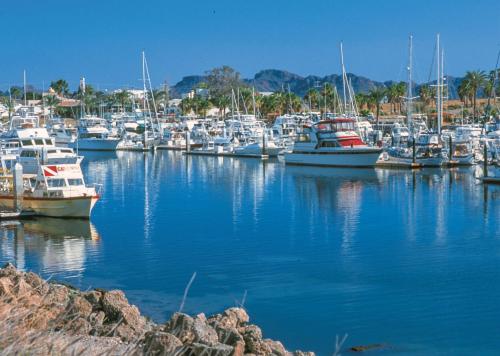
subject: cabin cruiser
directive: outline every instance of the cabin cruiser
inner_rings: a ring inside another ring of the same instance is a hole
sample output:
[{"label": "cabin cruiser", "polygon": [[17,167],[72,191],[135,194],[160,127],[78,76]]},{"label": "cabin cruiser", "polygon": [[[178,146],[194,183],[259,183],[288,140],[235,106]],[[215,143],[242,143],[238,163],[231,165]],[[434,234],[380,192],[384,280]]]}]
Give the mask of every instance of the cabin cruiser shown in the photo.
[{"label": "cabin cruiser", "polygon": [[[58,164],[56,165],[40,165],[37,174],[23,174],[23,190],[20,197],[22,208],[20,210],[30,212],[36,215],[55,217],[89,218],[92,210],[99,197],[95,186],[86,186],[84,180],[82,171],[79,164]],[[14,194],[14,181],[13,177],[10,173],[14,167],[12,164],[12,157],[8,157],[2,156],[1,162],[3,174],[0,177],[0,207],[8,209],[12,209],[15,205],[16,198]],[[6,168],[9,164],[10,169]]]},{"label": "cabin cruiser", "polygon": [[350,167],[374,167],[383,149],[376,147],[371,147],[366,144],[355,130],[355,124],[356,120],[351,118],[337,118],[335,119],[321,121],[308,127],[304,127],[302,131],[298,133],[296,139],[292,152],[285,152],[285,163],[291,164],[329,166]]},{"label": "cabin cruiser", "polygon": [[83,156],[77,156],[71,148],[54,146],[50,147],[45,146],[43,147],[22,147],[19,152],[18,161],[23,167],[23,172],[27,174],[36,174],[38,171],[39,164],[49,165],[68,164],[79,164],[83,161]]},{"label": "cabin cruiser", "polygon": [[112,136],[108,127],[107,121],[105,119],[93,116],[85,116],[84,118],[79,119],[77,139],[68,146],[77,150],[115,151],[121,139],[120,137]]}]

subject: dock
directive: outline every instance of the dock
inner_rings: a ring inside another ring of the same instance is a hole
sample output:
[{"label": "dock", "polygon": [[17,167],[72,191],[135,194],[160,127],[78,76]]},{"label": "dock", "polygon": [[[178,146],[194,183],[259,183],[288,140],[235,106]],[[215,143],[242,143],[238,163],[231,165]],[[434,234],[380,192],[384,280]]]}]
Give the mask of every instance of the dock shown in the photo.
[{"label": "dock", "polygon": [[0,220],[7,219],[19,219],[27,217],[35,216],[34,212],[28,211],[5,210],[0,210]]},{"label": "dock", "polygon": [[483,183],[486,184],[500,184],[500,177],[483,177],[482,180]]},{"label": "dock", "polygon": [[383,168],[404,169],[419,169],[424,167],[421,163],[417,163],[409,162],[410,163],[402,162],[381,161],[377,161],[376,165],[374,166],[377,168]]},{"label": "dock", "polygon": [[231,152],[212,152],[204,151],[195,150],[191,151],[184,151],[183,154],[188,155],[204,156],[223,157],[247,158],[251,158],[265,160],[269,159],[269,155],[265,154],[239,154]]}]

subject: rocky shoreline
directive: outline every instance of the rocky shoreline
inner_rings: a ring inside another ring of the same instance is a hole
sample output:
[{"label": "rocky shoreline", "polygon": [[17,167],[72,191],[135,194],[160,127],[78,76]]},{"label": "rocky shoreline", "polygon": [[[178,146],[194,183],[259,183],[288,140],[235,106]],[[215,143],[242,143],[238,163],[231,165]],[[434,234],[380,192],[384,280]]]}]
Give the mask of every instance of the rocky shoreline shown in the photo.
[{"label": "rocky shoreline", "polygon": [[292,352],[287,351],[281,342],[263,338],[263,333],[259,327],[249,323],[249,316],[243,308],[229,308],[222,313],[207,317],[203,313],[193,317],[182,313],[174,313],[170,320],[164,324],[157,324],[141,315],[137,307],[130,304],[121,290],[106,291],[99,289],[88,291],[81,291],[70,286],[59,283],[45,281],[35,273],[18,271],[12,264],[6,264],[0,271],[0,349],[2,353],[12,354],[59,355],[75,354],[94,355],[182,355],[205,356],[282,355],[311,356],[315,353],[298,351]]}]

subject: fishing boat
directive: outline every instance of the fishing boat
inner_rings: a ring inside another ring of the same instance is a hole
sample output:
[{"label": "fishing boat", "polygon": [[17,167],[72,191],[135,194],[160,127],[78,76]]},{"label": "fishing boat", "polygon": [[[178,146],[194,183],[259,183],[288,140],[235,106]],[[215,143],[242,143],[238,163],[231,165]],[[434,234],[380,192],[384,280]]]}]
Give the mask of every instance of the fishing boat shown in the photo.
[{"label": "fishing boat", "polygon": [[[38,174],[23,174],[22,192],[18,198],[15,193],[12,162],[11,157],[2,156],[2,170],[3,174],[0,178],[0,208],[11,209],[15,206],[16,200],[20,198],[22,211],[28,211],[36,215],[54,217],[89,218],[92,210],[99,197],[95,186],[86,186],[82,172],[79,164],[40,165]],[[11,167],[9,170],[5,161],[8,161]]]},{"label": "fishing boat", "polygon": [[355,119],[345,117],[321,121],[309,127],[304,127],[301,132],[297,133],[297,137],[291,152],[286,152],[284,156],[286,164],[314,165],[325,166],[352,167],[374,167],[383,149],[376,147],[371,147],[366,144],[355,130]]}]

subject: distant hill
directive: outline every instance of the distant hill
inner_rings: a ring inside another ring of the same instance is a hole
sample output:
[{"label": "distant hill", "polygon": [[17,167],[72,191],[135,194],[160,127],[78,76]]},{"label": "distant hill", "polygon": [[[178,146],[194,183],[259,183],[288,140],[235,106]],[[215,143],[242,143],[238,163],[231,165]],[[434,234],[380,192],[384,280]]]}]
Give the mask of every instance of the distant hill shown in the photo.
[{"label": "distant hill", "polygon": [[[262,92],[275,92],[283,90],[287,91],[289,86],[291,92],[303,97],[309,89],[316,87],[319,91],[326,82],[336,86],[339,93],[342,93],[342,76],[337,74],[333,74],[322,77],[311,75],[304,77],[284,70],[272,69],[267,69],[258,72],[252,79],[243,79],[244,82]],[[351,73],[347,73],[348,78],[351,83],[353,88],[356,93],[366,93],[375,88],[380,87],[389,87],[394,81],[378,82],[362,76]],[[198,75],[193,75],[185,77],[171,88],[171,96],[177,98],[193,89],[201,82],[206,81],[206,76]],[[449,77],[448,82],[450,93],[450,99],[454,99],[458,98],[457,90],[462,78],[453,77]],[[421,85],[416,85],[416,94],[418,90]],[[434,85],[436,81],[429,83]]]}]

